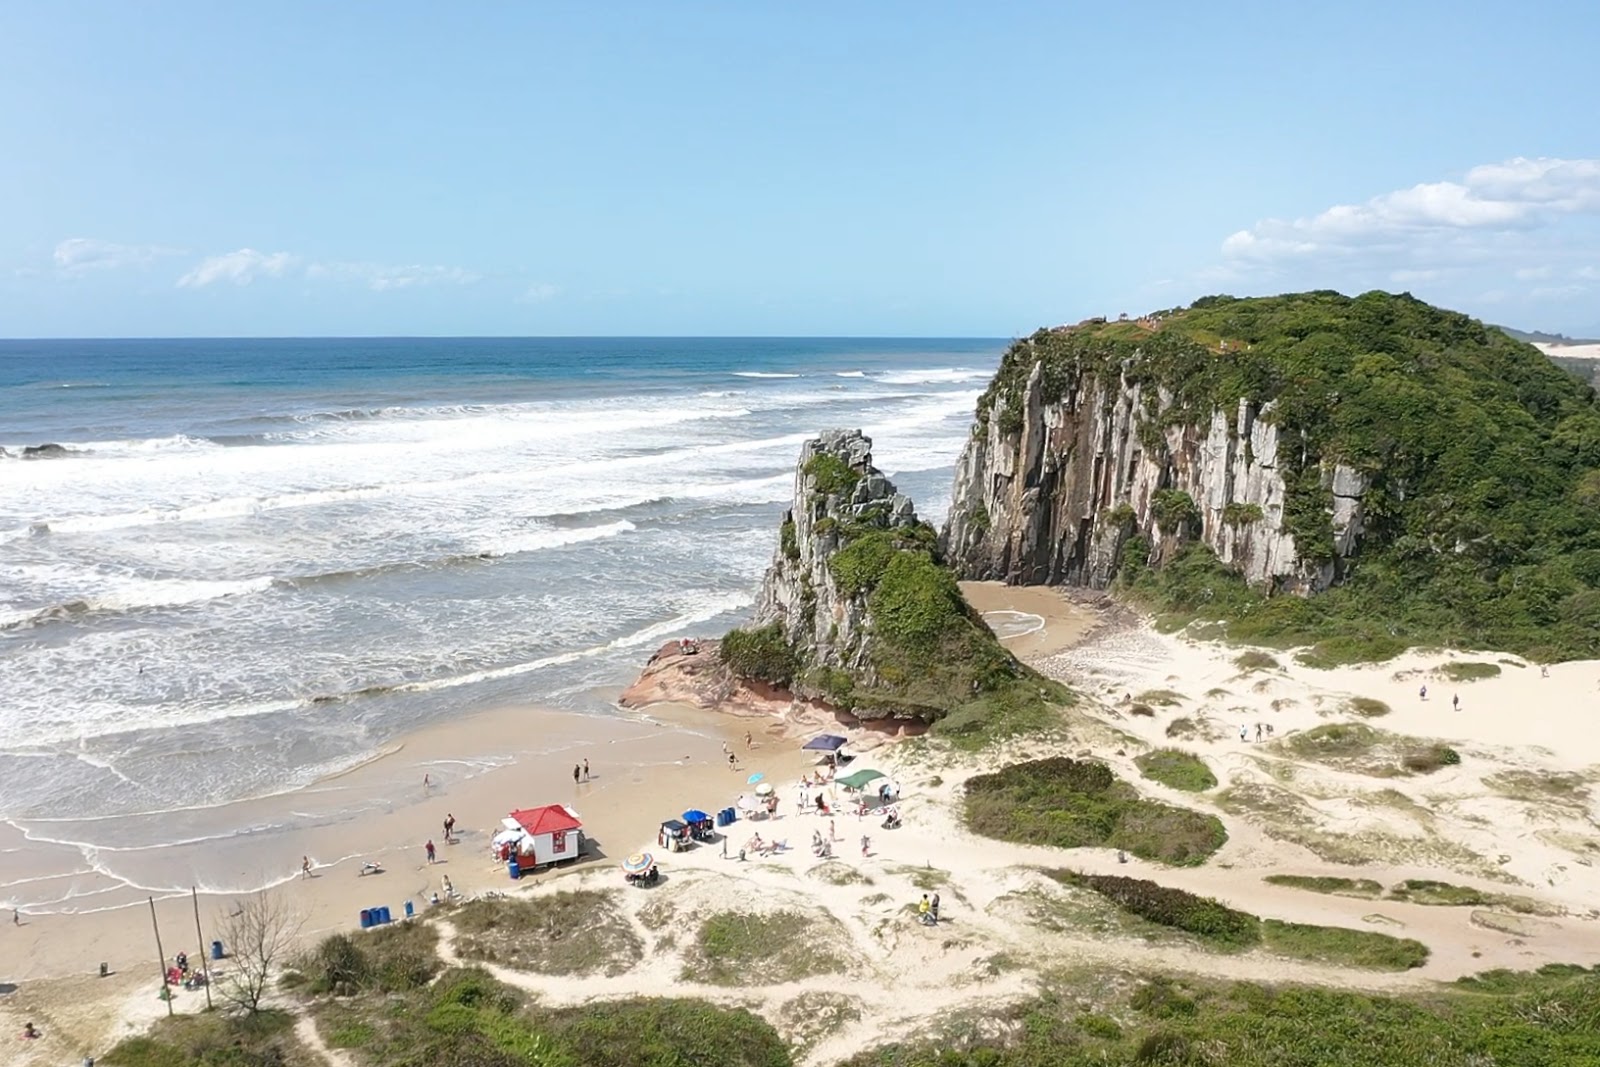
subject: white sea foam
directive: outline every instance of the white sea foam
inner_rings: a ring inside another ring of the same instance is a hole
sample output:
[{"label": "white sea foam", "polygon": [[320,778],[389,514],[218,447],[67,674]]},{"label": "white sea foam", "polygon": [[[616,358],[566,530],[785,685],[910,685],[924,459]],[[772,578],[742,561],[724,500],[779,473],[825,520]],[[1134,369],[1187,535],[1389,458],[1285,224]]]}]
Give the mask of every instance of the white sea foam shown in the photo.
[{"label": "white sea foam", "polygon": [[802,377],[797,373],[749,371],[733,371],[734,376],[757,379],[790,379]]},{"label": "white sea foam", "polygon": [[835,377],[850,378],[854,378],[858,379],[866,377],[865,372],[856,370],[850,371],[835,372]]},{"label": "white sea foam", "polygon": [[988,370],[953,367],[915,370],[879,372],[873,376],[876,381],[887,384],[906,385],[950,384],[989,379],[994,372]]}]

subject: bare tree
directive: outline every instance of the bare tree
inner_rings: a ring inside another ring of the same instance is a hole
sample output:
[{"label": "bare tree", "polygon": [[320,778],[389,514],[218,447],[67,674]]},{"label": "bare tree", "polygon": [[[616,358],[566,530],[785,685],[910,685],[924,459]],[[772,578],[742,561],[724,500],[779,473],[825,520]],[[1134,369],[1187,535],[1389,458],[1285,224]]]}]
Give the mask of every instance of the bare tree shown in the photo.
[{"label": "bare tree", "polygon": [[257,1013],[266,994],[276,966],[291,950],[304,923],[304,917],[294,910],[283,895],[267,890],[236,902],[234,911],[220,923],[219,930],[228,949],[231,965],[216,983],[219,994],[236,1007],[251,1014]]}]

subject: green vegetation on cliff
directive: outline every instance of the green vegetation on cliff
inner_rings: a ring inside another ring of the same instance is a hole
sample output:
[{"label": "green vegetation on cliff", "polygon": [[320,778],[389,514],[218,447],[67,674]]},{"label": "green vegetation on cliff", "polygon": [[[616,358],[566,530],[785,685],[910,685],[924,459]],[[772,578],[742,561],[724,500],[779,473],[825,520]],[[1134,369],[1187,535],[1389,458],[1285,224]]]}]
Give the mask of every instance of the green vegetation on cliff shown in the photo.
[{"label": "green vegetation on cliff", "polygon": [[[1144,384],[1149,446],[1166,426],[1205,426],[1216,409],[1232,415],[1241,399],[1273,407],[1262,416],[1279,426],[1278,468],[1286,485],[1284,523],[1303,559],[1318,565],[1335,561],[1323,464],[1344,464],[1367,476],[1361,544],[1332,589],[1314,597],[1276,597],[1247,587],[1205,549],[1192,546],[1157,573],[1146,568],[1136,539],[1123,549],[1124,580],[1138,596],[1176,614],[1228,619],[1234,639],[1288,643],[1331,642],[1325,662],[1385,656],[1419,642],[1516,650],[1543,659],[1600,654],[1600,415],[1593,389],[1563,373],[1537,350],[1463,315],[1435,308],[1406,295],[1314,292],[1262,299],[1211,298],[1137,322],[1095,323],[1037,333],[1013,346],[979,405],[978,419],[1020,420],[1021,385],[1040,362],[1045,401],[1060,399],[1088,378]],[[1179,501],[1164,501],[1163,530],[1182,508]],[[1234,524],[1254,517],[1238,511],[1223,520]],[[1160,411],[1156,386],[1172,400]]]}]

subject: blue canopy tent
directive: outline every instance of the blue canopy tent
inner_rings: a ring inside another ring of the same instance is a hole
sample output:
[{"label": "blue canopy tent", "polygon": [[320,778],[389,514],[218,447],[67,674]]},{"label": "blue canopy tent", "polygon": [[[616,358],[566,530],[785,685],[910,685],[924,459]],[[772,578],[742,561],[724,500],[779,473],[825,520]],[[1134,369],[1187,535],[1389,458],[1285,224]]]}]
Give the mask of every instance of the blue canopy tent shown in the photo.
[{"label": "blue canopy tent", "polygon": [[698,809],[688,809],[682,813],[682,819],[689,829],[689,836],[695,841],[705,841],[713,839],[713,821],[710,815]]},{"label": "blue canopy tent", "polygon": [[802,746],[803,750],[830,752],[836,752],[846,744],[846,738],[837,735],[823,734],[808,741]]}]

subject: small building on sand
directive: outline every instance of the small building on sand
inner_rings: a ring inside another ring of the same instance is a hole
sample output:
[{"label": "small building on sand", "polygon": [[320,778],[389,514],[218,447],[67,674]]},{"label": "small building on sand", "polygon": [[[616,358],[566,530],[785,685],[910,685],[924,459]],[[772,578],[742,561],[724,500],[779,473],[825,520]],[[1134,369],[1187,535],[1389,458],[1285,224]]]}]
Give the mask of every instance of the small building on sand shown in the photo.
[{"label": "small building on sand", "polygon": [[502,822],[507,831],[522,831],[516,845],[519,863],[525,869],[577,859],[583,851],[584,839],[581,820],[574,810],[560,803],[514,811]]}]

